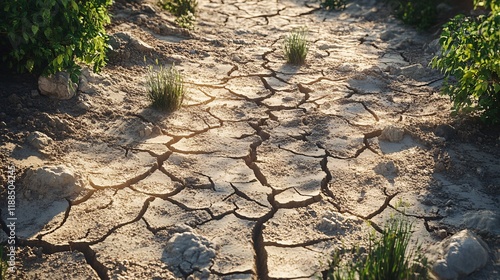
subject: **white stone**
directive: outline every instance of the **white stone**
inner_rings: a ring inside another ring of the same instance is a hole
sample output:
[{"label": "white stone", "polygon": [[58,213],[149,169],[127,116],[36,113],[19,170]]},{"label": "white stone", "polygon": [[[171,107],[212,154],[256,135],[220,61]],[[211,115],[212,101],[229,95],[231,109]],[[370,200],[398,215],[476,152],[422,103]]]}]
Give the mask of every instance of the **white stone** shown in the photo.
[{"label": "white stone", "polygon": [[49,166],[36,169],[30,169],[26,171],[26,175],[23,181],[24,186],[23,190],[28,198],[39,199],[53,199],[55,200],[72,196],[79,193],[82,189],[78,182],[75,174],[72,170],[65,166]]},{"label": "white stone", "polygon": [[68,73],[64,72],[59,72],[54,75],[51,75],[47,77],[41,76],[39,77],[38,84],[40,92],[43,95],[62,100],[66,100],[71,98],[75,95],[78,85],[70,80]]},{"label": "white stone", "polygon": [[442,280],[455,279],[468,275],[486,265],[489,259],[488,250],[488,246],[477,236],[469,230],[464,230],[438,243],[434,248],[434,255],[429,258],[432,265],[432,273],[440,279]]},{"label": "white stone", "polygon": [[169,241],[168,241],[165,249],[165,253],[162,260],[166,262],[176,274],[180,275],[183,274],[190,274],[196,271],[202,271],[211,267],[216,254],[212,244],[204,237],[191,232],[175,233]]}]

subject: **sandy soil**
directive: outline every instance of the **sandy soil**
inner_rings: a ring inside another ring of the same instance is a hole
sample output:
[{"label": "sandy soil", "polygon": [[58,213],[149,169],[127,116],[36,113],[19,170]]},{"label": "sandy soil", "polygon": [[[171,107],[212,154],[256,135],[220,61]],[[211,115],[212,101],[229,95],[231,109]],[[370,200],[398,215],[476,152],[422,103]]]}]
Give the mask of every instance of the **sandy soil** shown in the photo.
[{"label": "sandy soil", "polygon": [[[28,76],[2,76],[0,82],[1,132],[0,159],[4,168],[12,162],[17,169],[17,206],[18,268],[12,279],[310,279],[324,269],[331,251],[367,242],[369,233],[382,227],[389,216],[404,213],[414,224],[414,237],[425,248],[467,227],[476,231],[489,246],[491,259],[486,267],[466,279],[500,279],[500,224],[481,218],[500,216],[500,129],[484,125],[472,118],[450,118],[450,99],[439,94],[441,75],[426,67],[437,49],[432,35],[419,33],[395,20],[384,5],[372,0],[357,1],[342,12],[324,12],[315,1],[200,1],[195,31],[177,29],[172,18],[151,1],[116,1],[112,10],[113,22],[108,28],[116,44],[108,65],[100,74],[85,73],[89,84],[69,101],[56,101],[37,94],[36,80]],[[157,60],[163,64],[175,63],[186,79],[187,95],[184,107],[172,114],[163,113],[149,107],[144,86],[147,67]],[[310,48],[305,66],[287,66],[282,49],[283,37],[295,27],[307,26]],[[28,171],[55,165],[72,179],[71,188],[37,184]],[[32,131],[41,131],[53,140],[38,148],[26,140]],[[2,241],[6,241],[6,192],[2,193]],[[0,177],[5,186],[7,173]]]}]

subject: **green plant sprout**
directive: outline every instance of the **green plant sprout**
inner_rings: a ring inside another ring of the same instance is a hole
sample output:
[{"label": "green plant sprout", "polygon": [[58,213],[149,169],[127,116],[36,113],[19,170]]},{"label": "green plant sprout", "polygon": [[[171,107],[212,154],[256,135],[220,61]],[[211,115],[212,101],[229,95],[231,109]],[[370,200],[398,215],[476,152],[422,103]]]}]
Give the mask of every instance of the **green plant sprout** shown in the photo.
[{"label": "green plant sprout", "polygon": [[307,32],[306,28],[300,28],[295,30],[294,30],[285,38],[284,43],[284,52],[287,62],[291,64],[298,65],[304,64],[307,55],[308,49],[308,45],[306,40]]},{"label": "green plant sprout", "polygon": [[324,272],[323,279],[334,280],[362,280],[415,279],[429,279],[427,258],[423,255],[420,245],[417,245],[416,250],[410,251],[408,246],[410,241],[411,236],[412,224],[407,221],[400,218],[391,218],[385,228],[381,237],[377,238],[372,234],[368,248],[363,250],[359,247],[355,247],[343,254],[338,251],[334,253],[329,264],[328,270]]},{"label": "green plant sprout", "polygon": [[160,65],[157,70],[150,66],[148,70],[146,86],[147,86],[147,97],[151,102],[153,107],[170,112],[175,110],[181,107],[185,94],[183,78],[179,71],[175,68],[175,64],[169,67],[164,67]]}]

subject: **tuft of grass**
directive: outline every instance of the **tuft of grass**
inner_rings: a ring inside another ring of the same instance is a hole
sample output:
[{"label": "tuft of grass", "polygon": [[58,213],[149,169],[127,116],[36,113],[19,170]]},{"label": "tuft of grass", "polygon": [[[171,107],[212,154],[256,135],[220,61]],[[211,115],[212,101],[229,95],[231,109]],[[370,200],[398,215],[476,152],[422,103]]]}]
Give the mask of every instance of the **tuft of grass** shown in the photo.
[{"label": "tuft of grass", "polygon": [[382,237],[376,238],[372,235],[370,243],[367,249],[354,248],[350,251],[343,254],[339,252],[334,253],[330,262],[328,270],[323,272],[323,279],[334,280],[377,280],[400,279],[410,280],[425,279],[429,279],[427,258],[423,254],[420,245],[417,246],[416,250],[409,252],[408,247],[411,235],[412,224],[404,220],[400,219],[392,218],[386,227],[383,232]]},{"label": "tuft of grass", "polygon": [[284,53],[288,63],[298,65],[304,64],[307,55],[308,49],[308,45],[306,39],[307,35],[307,31],[304,27],[293,31],[285,38],[284,45]]},{"label": "tuft of grass", "polygon": [[146,86],[148,91],[148,98],[151,102],[153,107],[170,112],[175,110],[181,107],[185,95],[183,78],[180,72],[175,68],[175,64],[169,67],[160,66],[156,70],[151,65],[148,70]]}]

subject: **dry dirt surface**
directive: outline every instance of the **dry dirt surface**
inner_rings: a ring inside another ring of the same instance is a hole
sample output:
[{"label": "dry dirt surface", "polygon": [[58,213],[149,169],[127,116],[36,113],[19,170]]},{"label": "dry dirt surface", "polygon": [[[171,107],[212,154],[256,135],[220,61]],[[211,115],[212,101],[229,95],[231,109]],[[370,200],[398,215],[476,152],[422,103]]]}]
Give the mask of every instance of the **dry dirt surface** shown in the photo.
[{"label": "dry dirt surface", "polygon": [[[371,0],[352,1],[343,12],[324,12],[316,1],[199,0],[199,12],[194,32],[177,28],[172,18],[152,1],[116,1],[112,8],[113,22],[108,28],[113,47],[108,66],[99,74],[85,72],[77,96],[64,102],[38,95],[36,80],[25,76],[3,76],[0,83],[2,184],[6,186],[7,166],[16,167],[17,269],[11,279],[308,279],[321,275],[332,251],[366,243],[371,231],[382,229],[388,218],[399,213],[414,223],[413,241],[418,239],[424,249],[465,228],[475,231],[488,245],[490,259],[485,267],[465,279],[500,279],[500,140],[498,127],[485,126],[473,118],[451,118],[449,97],[440,95],[441,75],[426,66],[437,50],[435,36],[421,34],[395,20],[384,4]],[[175,63],[185,76],[187,95],[183,108],[169,114],[150,109],[144,84],[147,66]],[[291,66],[285,63],[283,37],[296,27],[308,28],[309,52],[304,66]],[[7,241],[8,227],[7,196],[4,190],[1,197],[2,225],[0,241]]]}]

